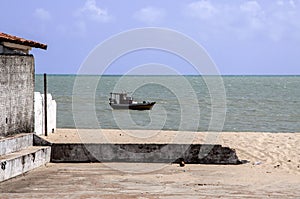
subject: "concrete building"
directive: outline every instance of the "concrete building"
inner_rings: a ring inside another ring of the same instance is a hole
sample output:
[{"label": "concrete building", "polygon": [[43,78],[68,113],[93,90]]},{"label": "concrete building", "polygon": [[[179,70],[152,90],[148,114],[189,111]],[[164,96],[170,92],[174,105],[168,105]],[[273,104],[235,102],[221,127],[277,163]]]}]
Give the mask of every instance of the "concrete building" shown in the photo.
[{"label": "concrete building", "polygon": [[47,49],[47,45],[0,32],[0,136],[5,137],[13,134],[34,132],[34,77],[35,73],[34,58],[32,54],[29,54],[31,49],[34,48]]}]

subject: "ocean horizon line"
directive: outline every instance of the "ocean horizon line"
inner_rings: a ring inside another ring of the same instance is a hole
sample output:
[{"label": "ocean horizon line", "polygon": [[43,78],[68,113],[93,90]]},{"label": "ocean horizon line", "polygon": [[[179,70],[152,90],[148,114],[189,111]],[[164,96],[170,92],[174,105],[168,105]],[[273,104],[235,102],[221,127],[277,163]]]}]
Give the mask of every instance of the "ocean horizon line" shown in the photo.
[{"label": "ocean horizon line", "polygon": [[[101,75],[97,74],[70,74],[60,74],[50,73],[46,73],[48,77],[49,76],[105,76],[109,77],[132,76],[187,76],[191,77],[208,76],[214,77],[212,76],[231,77],[299,77],[300,75],[300,74],[252,74],[254,75],[248,74],[238,74],[212,75],[207,74],[205,75],[186,74],[180,75],[162,74],[133,74],[128,75],[120,74],[105,74]],[[36,73],[37,76],[44,75],[44,73]]]}]

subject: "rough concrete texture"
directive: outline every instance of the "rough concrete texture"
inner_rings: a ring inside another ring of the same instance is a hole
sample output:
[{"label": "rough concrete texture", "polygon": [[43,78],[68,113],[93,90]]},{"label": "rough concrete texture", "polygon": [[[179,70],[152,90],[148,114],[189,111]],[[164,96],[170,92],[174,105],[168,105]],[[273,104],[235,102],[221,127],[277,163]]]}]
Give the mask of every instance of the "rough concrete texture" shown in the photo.
[{"label": "rough concrete texture", "polygon": [[25,133],[27,134],[22,134],[16,135],[12,137],[8,137],[3,139],[0,139],[0,156],[15,152],[24,149],[33,145],[33,134],[31,133]]},{"label": "rough concrete texture", "polygon": [[15,135],[11,137],[7,137],[0,140],[0,182],[16,176],[50,162],[51,147],[47,146],[33,146],[34,142],[34,136],[37,136],[32,133],[24,133],[22,134]]},{"label": "rough concrete texture", "polygon": [[39,136],[38,137],[35,133],[33,136],[33,146],[50,146],[53,144],[44,139]]},{"label": "rough concrete texture", "polygon": [[51,162],[145,162],[158,163],[165,162],[169,163],[183,161],[186,163],[199,164],[239,164],[241,163],[234,150],[227,147],[222,147],[221,145],[181,144],[86,144],[57,144],[53,143],[52,145]]},{"label": "rough concrete texture", "polygon": [[239,164],[240,162],[236,154],[235,150],[228,147],[223,147],[219,144],[212,143],[216,139],[208,139],[216,134],[211,132],[209,136],[207,133],[195,132],[156,131],[154,130],[133,130],[99,129],[57,129],[57,132],[46,137],[41,136],[46,140],[52,144],[52,148],[51,161],[56,162],[104,162],[108,161],[125,162],[173,162],[184,161],[188,163],[221,164]]},{"label": "rough concrete texture", "polygon": [[0,123],[0,136],[7,136],[7,135],[25,132],[33,132],[34,126],[34,106],[33,102],[34,84],[34,57],[31,55],[0,55]]},{"label": "rough concrete texture", "polygon": [[[44,135],[45,129],[44,130],[45,126],[44,99],[44,94],[38,93],[40,92],[35,92],[34,95],[34,105],[35,121],[35,125],[34,130],[35,134],[40,135]],[[52,95],[51,94],[47,94],[47,131],[48,135],[56,131],[56,112],[57,106],[56,101],[52,99]]]},{"label": "rough concrete texture", "polygon": [[1,165],[0,174],[0,182],[22,174],[50,162],[50,159],[51,147],[43,146],[32,146],[27,148],[20,151],[8,154],[9,155],[0,156],[0,167]]},{"label": "rough concrete texture", "polygon": [[[19,198],[64,198],[68,199],[77,198],[88,198],[92,199],[99,198],[172,198],[262,198],[299,198],[300,194],[298,175],[293,174],[274,169],[272,170],[265,170],[260,166],[253,166],[252,164],[232,165],[187,165],[184,167],[180,167],[176,164],[140,163],[84,163],[80,164],[64,163],[55,164],[50,162],[46,167],[41,167],[30,172],[22,176],[1,183],[0,188],[0,196],[2,199]],[[148,167],[148,173],[144,170]]]}]

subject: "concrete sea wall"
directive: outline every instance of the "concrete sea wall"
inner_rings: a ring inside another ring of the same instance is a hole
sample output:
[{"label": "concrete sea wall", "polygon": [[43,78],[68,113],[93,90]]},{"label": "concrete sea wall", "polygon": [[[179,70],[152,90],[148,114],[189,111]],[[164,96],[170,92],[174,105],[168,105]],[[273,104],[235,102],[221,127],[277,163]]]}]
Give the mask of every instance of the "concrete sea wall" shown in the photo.
[{"label": "concrete sea wall", "polygon": [[183,144],[89,144],[87,143],[83,144],[79,143],[69,144],[71,143],[62,144],[52,143],[51,148],[51,161],[54,162],[158,162],[165,162],[170,163],[184,161],[185,163],[202,164],[239,164],[241,163],[236,154],[234,149],[223,147],[221,145]]}]

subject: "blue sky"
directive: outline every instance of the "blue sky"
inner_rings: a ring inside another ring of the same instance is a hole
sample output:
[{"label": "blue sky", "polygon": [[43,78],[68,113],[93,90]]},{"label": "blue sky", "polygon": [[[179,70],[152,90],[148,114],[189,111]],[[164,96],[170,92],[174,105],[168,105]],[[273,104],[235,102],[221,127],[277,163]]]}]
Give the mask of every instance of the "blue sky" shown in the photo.
[{"label": "blue sky", "polygon": [[[59,2],[34,0],[23,1],[15,0],[2,0],[1,4],[0,21],[0,31],[48,44],[48,50],[35,49],[31,52],[35,55],[36,63],[36,73],[75,74],[88,55],[97,45],[113,35],[131,29],[147,27],[161,27],[176,30],[190,37],[203,46],[214,61],[221,74],[244,75],[274,74],[283,75],[300,75],[300,2],[296,0],[237,0],[233,1],[217,0],[184,0],[180,1],[168,0],[161,1],[131,0],[68,0]],[[168,65],[183,74],[191,74],[195,73],[187,63],[167,53],[146,50],[135,54],[126,55],[117,61],[106,72],[110,74],[120,74],[139,64],[145,64],[153,62]]]}]

